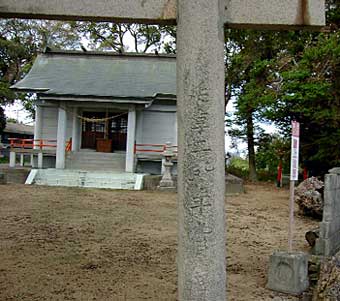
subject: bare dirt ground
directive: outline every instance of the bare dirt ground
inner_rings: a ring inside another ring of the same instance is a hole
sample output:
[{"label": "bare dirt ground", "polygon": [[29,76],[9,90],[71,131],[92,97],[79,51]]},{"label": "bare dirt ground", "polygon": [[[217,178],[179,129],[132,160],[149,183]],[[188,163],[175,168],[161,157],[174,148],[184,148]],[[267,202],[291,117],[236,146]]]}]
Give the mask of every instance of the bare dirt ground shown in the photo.
[{"label": "bare dirt ground", "polygon": [[[177,289],[176,284],[176,194],[172,193],[94,190],[16,185],[0,186],[0,300],[176,300]],[[227,198],[226,207],[228,228],[227,235],[228,247],[227,262],[228,284],[228,300],[294,300],[294,298],[274,293],[265,289],[268,258],[275,249],[287,249],[288,191],[275,189],[272,185],[248,185],[246,194]],[[296,215],[296,249],[307,250],[308,246],[304,239],[304,233],[315,226],[316,222]]]}]

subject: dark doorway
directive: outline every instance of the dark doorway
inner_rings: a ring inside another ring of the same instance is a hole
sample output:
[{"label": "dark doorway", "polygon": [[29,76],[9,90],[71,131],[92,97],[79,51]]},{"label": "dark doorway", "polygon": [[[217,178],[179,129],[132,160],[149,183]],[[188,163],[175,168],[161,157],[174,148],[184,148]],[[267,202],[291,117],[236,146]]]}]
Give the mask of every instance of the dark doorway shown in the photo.
[{"label": "dark doorway", "polygon": [[[104,121],[96,122],[83,120],[82,125],[82,149],[97,149],[97,141],[105,138],[111,140],[112,146],[112,151],[126,151],[127,129],[128,113],[125,114],[121,112],[112,112],[108,113],[102,112],[84,112],[83,117],[91,119],[102,119]],[[104,120],[105,118],[109,118],[107,122]]]}]

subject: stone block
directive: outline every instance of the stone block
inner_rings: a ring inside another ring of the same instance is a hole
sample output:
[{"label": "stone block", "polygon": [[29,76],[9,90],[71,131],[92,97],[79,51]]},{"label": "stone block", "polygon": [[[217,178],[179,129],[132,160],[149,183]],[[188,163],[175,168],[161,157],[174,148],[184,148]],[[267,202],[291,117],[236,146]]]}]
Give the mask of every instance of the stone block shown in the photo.
[{"label": "stone block", "polygon": [[303,293],[307,289],[309,285],[308,276],[308,255],[304,253],[298,252],[290,253],[277,251],[272,254],[270,258],[267,288],[276,291],[290,294],[299,295]]},{"label": "stone block", "polygon": [[321,222],[320,225],[320,237],[325,238],[325,239],[329,238],[340,231],[340,216],[336,216],[332,221],[328,222]]},{"label": "stone block", "polygon": [[325,255],[328,256],[332,256],[336,254],[340,249],[340,231],[337,231],[337,232],[327,239],[325,239]]},{"label": "stone block", "polygon": [[333,168],[328,171],[330,175],[331,174],[336,174],[340,175],[340,167],[337,167]]},{"label": "stone block", "polygon": [[340,249],[340,231],[327,238],[319,237],[321,238],[317,239],[316,244],[313,250],[313,254],[318,255],[328,256],[332,256],[337,253]]},{"label": "stone block", "polygon": [[320,225],[320,235],[319,239],[317,239],[315,247],[313,251],[314,254],[326,256],[331,256],[335,254],[340,248],[340,180],[340,168],[334,168],[329,171],[330,173],[325,176],[324,202],[323,215],[323,219]]},{"label": "stone block", "polygon": [[329,189],[329,186],[325,186],[324,195],[324,200],[323,217],[323,221],[332,221],[332,219],[334,215],[334,206],[336,199],[336,190],[333,190]]},{"label": "stone block", "polygon": [[325,256],[325,240],[322,238],[318,238],[316,241],[316,243],[313,249],[312,248],[312,252],[314,255]]}]

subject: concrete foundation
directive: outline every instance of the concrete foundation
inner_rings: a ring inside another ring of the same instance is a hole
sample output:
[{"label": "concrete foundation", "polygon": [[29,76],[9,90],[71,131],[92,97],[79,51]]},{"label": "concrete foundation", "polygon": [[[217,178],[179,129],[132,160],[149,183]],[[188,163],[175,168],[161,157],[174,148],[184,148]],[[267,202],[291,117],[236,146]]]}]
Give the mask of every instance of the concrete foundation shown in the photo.
[{"label": "concrete foundation", "polygon": [[0,185],[4,185],[8,183],[7,182],[6,175],[0,171]]},{"label": "concrete foundation", "polygon": [[[245,192],[243,180],[237,177],[233,176],[229,174],[229,175],[226,176],[226,195],[233,195],[243,193]],[[143,189],[146,190],[156,190],[163,176],[159,175],[146,175],[144,178],[144,184]],[[175,189],[172,191],[177,191],[177,178],[176,174],[173,178]]]},{"label": "concrete foundation", "polygon": [[308,275],[308,255],[304,253],[298,252],[294,253],[280,252],[274,252],[274,254],[270,256],[268,279],[267,288],[276,291],[290,294],[299,295],[303,293],[309,286]]},{"label": "concrete foundation", "polygon": [[[1,184],[24,184],[29,174],[30,170],[30,168],[24,168],[18,167],[14,168],[10,168],[6,166],[7,167],[1,167],[0,172],[0,185],[2,181],[5,181],[6,182]],[[3,180],[1,180],[1,174],[5,175]]]}]

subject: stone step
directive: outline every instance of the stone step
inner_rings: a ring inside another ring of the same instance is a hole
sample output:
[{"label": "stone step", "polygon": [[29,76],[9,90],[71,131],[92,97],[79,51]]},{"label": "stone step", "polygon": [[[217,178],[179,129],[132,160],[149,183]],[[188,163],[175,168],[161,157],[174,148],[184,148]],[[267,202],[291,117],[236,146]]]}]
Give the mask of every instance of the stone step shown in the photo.
[{"label": "stone step", "polygon": [[116,164],[120,165],[124,163],[125,163],[125,159],[123,160],[105,160],[87,159],[67,159],[65,160],[69,163],[89,163],[101,165],[108,164]]},{"label": "stone step", "polygon": [[108,164],[114,164],[123,165],[121,164],[125,163],[125,159],[123,160],[103,160],[85,159],[67,159],[65,160],[69,163],[89,163],[101,165]]},{"label": "stone step", "polygon": [[90,172],[92,171],[69,170],[48,169],[44,170],[35,170],[30,176],[35,179],[29,182],[39,185],[55,186],[78,187],[98,188],[115,189],[127,189],[131,190],[136,189],[142,189],[142,185],[139,184],[144,175],[140,175],[129,173],[99,172],[98,171]]},{"label": "stone step", "polygon": [[106,165],[100,166],[100,165],[82,164],[84,165],[74,164],[69,164],[71,165],[66,165],[66,169],[71,170],[83,170],[88,171],[86,170],[97,171],[105,171],[124,172],[124,168],[122,166]]},{"label": "stone step", "polygon": [[86,161],[101,162],[123,162],[125,161],[125,157],[117,157],[107,158],[103,157],[103,158],[98,157],[92,158],[94,157],[67,157],[66,160],[68,160],[78,162]]},{"label": "stone step", "polygon": [[99,153],[93,152],[95,153],[89,152],[77,152],[75,153],[69,153],[68,152],[67,157],[72,158],[93,158],[106,159],[125,158],[126,155],[124,154],[112,153]]},{"label": "stone step", "polygon": [[66,168],[69,169],[92,170],[107,171],[114,171],[123,172],[125,169],[125,154],[115,153],[108,153],[86,152],[74,152],[68,154],[66,160]]},{"label": "stone step", "polygon": [[111,169],[114,168],[125,169],[125,164],[121,164],[117,163],[115,164],[111,163],[104,164],[106,163],[101,163],[87,162],[85,161],[84,163],[80,162],[66,162],[66,167],[69,168],[73,167],[74,169],[87,170],[87,168],[95,168],[97,167],[100,172],[101,168],[109,168]]}]

